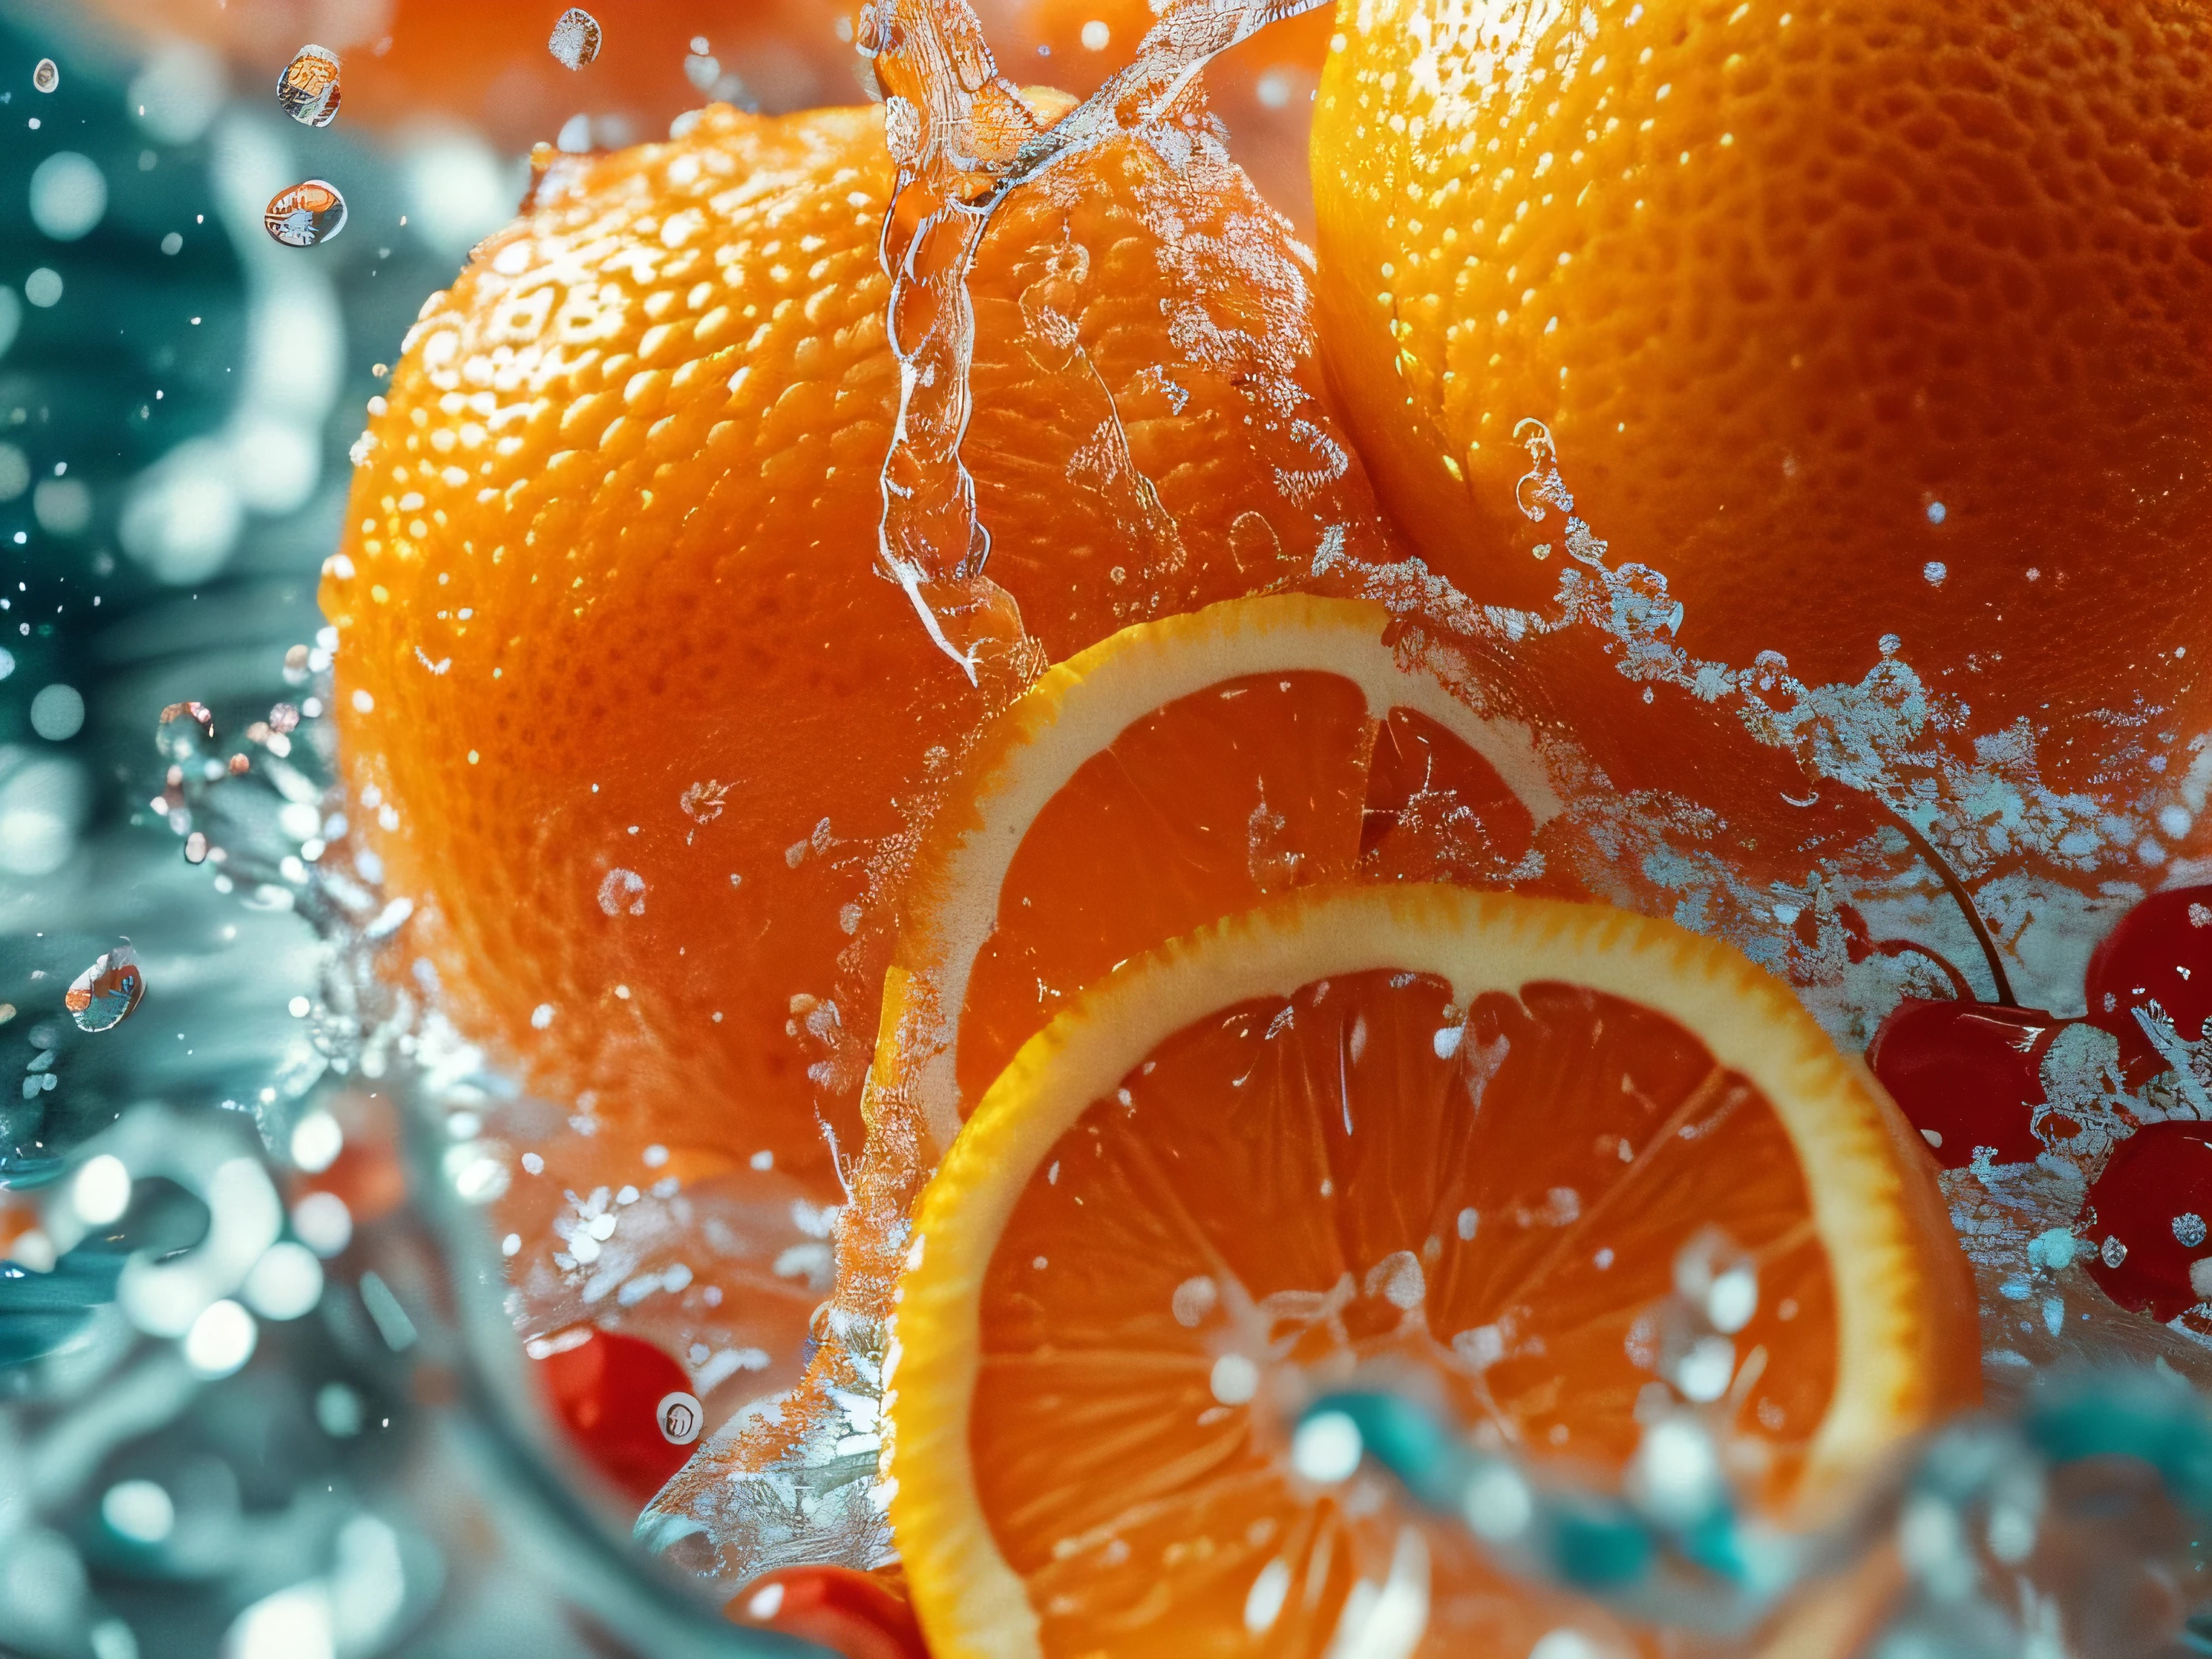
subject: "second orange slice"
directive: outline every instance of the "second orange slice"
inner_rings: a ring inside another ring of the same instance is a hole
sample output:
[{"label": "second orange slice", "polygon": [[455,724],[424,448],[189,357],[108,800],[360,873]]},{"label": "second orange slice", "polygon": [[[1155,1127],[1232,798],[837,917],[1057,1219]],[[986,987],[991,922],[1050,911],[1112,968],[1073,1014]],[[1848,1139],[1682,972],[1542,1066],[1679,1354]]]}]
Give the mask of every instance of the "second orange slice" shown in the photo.
[{"label": "second orange slice", "polygon": [[908,894],[871,1084],[872,1117],[895,1096],[941,1149],[991,1079],[1066,999],[1130,957],[1271,896],[1319,882],[1444,877],[1463,884],[1573,893],[1573,879],[1546,856],[1547,830],[1565,809],[1534,734],[1394,640],[1391,613],[1377,603],[1288,594],[1222,602],[1194,613],[1128,628],[1054,668],[990,728],[965,762],[918,857]]}]

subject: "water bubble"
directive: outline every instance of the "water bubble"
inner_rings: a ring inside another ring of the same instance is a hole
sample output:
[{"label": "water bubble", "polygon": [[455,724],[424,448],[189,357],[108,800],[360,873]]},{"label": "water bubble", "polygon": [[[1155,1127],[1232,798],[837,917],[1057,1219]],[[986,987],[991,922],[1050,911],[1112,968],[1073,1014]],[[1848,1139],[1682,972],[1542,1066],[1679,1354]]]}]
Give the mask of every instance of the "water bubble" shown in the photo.
[{"label": "water bubble", "polygon": [[602,30],[597,20],[581,8],[570,8],[557,19],[548,42],[549,52],[561,64],[572,70],[580,70],[596,60],[602,45]]},{"label": "water bubble", "polygon": [[43,234],[58,242],[79,240],[95,228],[104,216],[108,200],[108,187],[99,165],[83,154],[64,150],[47,155],[32,173],[29,185],[29,207],[33,222]]},{"label": "water bubble", "polygon": [[304,1115],[295,1127],[288,1147],[293,1164],[308,1174],[319,1173],[331,1166],[343,1148],[343,1133],[336,1119],[326,1110],[317,1109]]},{"label": "water bubble", "polygon": [[320,128],[334,121],[340,106],[339,60],[334,52],[316,44],[302,47],[279,76],[276,99],[283,112],[301,124]]},{"label": "water bubble", "polygon": [[199,43],[174,40],[156,49],[128,85],[125,100],[142,131],[158,143],[176,146],[193,143],[205,132],[223,105],[226,94],[224,66],[221,57]]},{"label": "water bubble", "polygon": [[1646,1428],[1630,1471],[1630,1483],[1648,1510],[1670,1524],[1686,1527],[1711,1512],[1725,1498],[1727,1488],[1717,1448],[1709,1430],[1695,1417],[1687,1413],[1667,1417]]},{"label": "water bubble", "polygon": [[1177,1285],[1171,1297],[1171,1310],[1177,1323],[1186,1328],[1196,1328],[1218,1300],[1218,1286],[1210,1276],[1199,1275],[1186,1279]]},{"label": "water bubble", "polygon": [[166,705],[160,716],[160,724],[166,726],[179,719],[188,718],[201,726],[210,740],[214,736],[214,724],[211,712],[205,704],[196,701],[185,701]]},{"label": "water bubble", "polygon": [[84,724],[85,708],[82,695],[66,684],[54,683],[41,689],[32,700],[29,716],[33,732],[48,741],[63,742],[76,735]]},{"label": "water bubble", "polygon": [[175,1518],[174,1504],[167,1490],[150,1480],[137,1479],[121,1481],[110,1487],[103,1496],[100,1506],[101,1517],[112,1531],[133,1542],[147,1545],[159,1544],[170,1534]]},{"label": "water bubble", "polygon": [[34,307],[49,308],[59,302],[64,289],[64,283],[59,274],[50,267],[42,266],[32,270],[23,282],[25,299]]},{"label": "water bubble", "polygon": [[295,1242],[280,1241],[265,1250],[247,1274],[242,1291],[247,1304],[263,1318],[280,1322],[298,1318],[311,1311],[319,1300],[324,1286],[324,1275],[319,1258],[307,1247]]},{"label": "water bubble", "polygon": [[217,1378],[233,1374],[245,1364],[256,1346],[258,1329],[252,1315],[238,1302],[226,1298],[214,1302],[194,1319],[183,1340],[184,1356],[190,1369],[204,1377]]},{"label": "water bubble", "polygon": [[1520,1535],[1532,1520],[1534,1504],[1530,1489],[1520,1475],[1504,1463],[1491,1463],[1474,1478],[1462,1497],[1462,1512],[1470,1528],[1479,1535],[1494,1543],[1508,1541]]},{"label": "water bubble", "polygon": [[294,1205],[290,1217],[293,1231],[318,1255],[327,1259],[342,1254],[350,1242],[354,1227],[350,1212],[342,1198],[328,1191],[312,1191],[302,1197]]},{"label": "water bubble", "polygon": [[1735,1346],[1725,1336],[1713,1335],[1697,1340],[1675,1364],[1673,1381],[1686,1399],[1700,1404],[1714,1402],[1727,1392],[1735,1373]]},{"label": "water bubble", "polygon": [[91,1227],[104,1227],[121,1218],[130,1206],[133,1185],[131,1175],[122,1160],[112,1154],[100,1154],[88,1160],[78,1170],[71,1184],[71,1203],[82,1220]]},{"label": "water bubble", "polygon": [[1291,1467],[1304,1479],[1320,1484],[1334,1484],[1349,1478],[1358,1468],[1364,1451],[1364,1438],[1355,1420],[1345,1412],[1332,1410],[1316,1413],[1300,1424],[1293,1435],[1291,1454]]},{"label": "water bubble", "polygon": [[349,1437],[361,1431],[364,1415],[361,1396],[341,1382],[326,1382],[317,1393],[314,1403],[315,1419],[325,1432],[335,1438]]},{"label": "water bubble", "polygon": [[610,871],[599,886],[597,897],[599,907],[608,916],[617,916],[626,910],[632,915],[644,915],[646,883],[636,872],[618,866]]},{"label": "water bubble", "polygon": [[79,1027],[88,1032],[103,1032],[112,1029],[134,1012],[143,994],[143,977],[128,946],[103,954],[72,981],[64,996],[64,1005]]},{"label": "water bubble", "polygon": [[40,60],[34,68],[32,77],[33,88],[42,94],[51,94],[58,88],[60,77],[58,67],[51,58],[44,58]]},{"label": "water bubble", "polygon": [[702,1408],[698,1398],[687,1392],[675,1391],[664,1395],[656,1406],[655,1417],[664,1437],[672,1445],[690,1445],[698,1439],[702,1425]]},{"label": "water bubble", "polygon": [[270,200],[264,212],[264,227],[274,240],[289,247],[310,247],[331,240],[345,227],[348,211],[343,196],[335,186],[321,179],[308,179],[282,191]]},{"label": "water bubble", "polygon": [[1223,1356],[1216,1361],[1210,1373],[1210,1388],[1214,1399],[1221,1404],[1233,1406],[1247,1403],[1255,1397],[1258,1390],[1260,1374],[1255,1364],[1248,1357],[1233,1353]]}]

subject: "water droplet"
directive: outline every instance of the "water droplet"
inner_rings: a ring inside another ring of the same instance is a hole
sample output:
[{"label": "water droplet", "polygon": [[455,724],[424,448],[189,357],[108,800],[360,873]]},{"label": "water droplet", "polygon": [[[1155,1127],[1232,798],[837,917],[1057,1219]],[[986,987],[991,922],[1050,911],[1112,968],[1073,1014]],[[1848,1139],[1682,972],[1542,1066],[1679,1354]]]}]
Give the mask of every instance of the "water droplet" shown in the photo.
[{"label": "water droplet", "polygon": [[264,223],[271,238],[289,247],[310,247],[331,240],[345,227],[348,211],[343,196],[334,185],[319,179],[308,179],[276,194],[264,208]]},{"label": "water droplet", "polygon": [[1342,1411],[1323,1410],[1302,1421],[1293,1434],[1291,1455],[1291,1468],[1304,1479],[1322,1485],[1336,1484],[1347,1479],[1358,1468],[1364,1452],[1364,1437],[1357,1423]]},{"label": "water droplet", "polygon": [[548,50],[557,61],[570,70],[580,70],[596,59],[602,46],[602,30],[597,20],[580,8],[569,8],[556,21],[548,42]]},{"label": "water droplet", "polygon": [[675,1391],[665,1395],[658,1403],[655,1416],[664,1438],[673,1445],[690,1445],[698,1439],[702,1425],[702,1407],[698,1399],[689,1392]]},{"label": "water droplet", "polygon": [[129,947],[120,947],[100,957],[73,981],[64,995],[64,1005],[79,1027],[88,1032],[103,1032],[114,1028],[135,1011],[144,992],[143,976]]},{"label": "water droplet", "polygon": [[214,737],[214,725],[211,713],[204,704],[194,700],[170,704],[165,707],[160,717],[160,723],[165,726],[182,718],[188,718],[201,725],[210,738]]},{"label": "water droplet", "polygon": [[41,94],[51,94],[58,88],[60,78],[58,67],[51,58],[40,59],[34,68],[32,77],[33,87]]},{"label": "water droplet", "polygon": [[602,912],[610,916],[619,915],[625,911],[633,915],[644,915],[646,884],[641,877],[634,872],[618,867],[610,871],[599,888],[598,901]]},{"label": "water droplet", "polygon": [[277,101],[285,113],[301,124],[319,128],[329,125],[337,115],[340,105],[339,59],[334,52],[316,44],[303,46],[282,73],[277,82]]}]

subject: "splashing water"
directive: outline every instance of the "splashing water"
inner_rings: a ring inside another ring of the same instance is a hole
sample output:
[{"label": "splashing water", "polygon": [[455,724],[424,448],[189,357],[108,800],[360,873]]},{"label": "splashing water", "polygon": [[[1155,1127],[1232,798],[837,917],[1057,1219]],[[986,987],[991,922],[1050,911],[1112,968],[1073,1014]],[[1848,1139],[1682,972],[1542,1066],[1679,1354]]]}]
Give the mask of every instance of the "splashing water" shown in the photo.
[{"label": "splashing water", "polygon": [[64,995],[64,1005],[76,1024],[88,1033],[101,1033],[116,1028],[135,1011],[143,997],[145,987],[143,973],[129,947],[120,947],[101,955],[71,982]]},{"label": "splashing water", "polygon": [[33,72],[32,82],[34,89],[42,94],[52,94],[58,88],[60,78],[58,67],[52,58],[45,58],[39,61]]},{"label": "splashing water", "polygon": [[878,553],[885,574],[904,589],[932,638],[973,681],[1005,672],[1018,689],[1044,666],[1012,596],[983,574],[990,544],[959,450],[972,410],[969,376],[975,319],[966,278],[993,214],[1012,191],[1059,162],[1159,122],[1184,94],[1206,62],[1273,21],[1309,9],[1320,0],[1187,0],[1164,5],[1133,61],[1058,123],[1044,127],[997,66],[974,10],[963,0],[873,0],[860,12],[854,44],[871,62],[884,100],[885,134],[896,175],[882,237],[883,264],[890,280],[886,333],[900,371],[900,401],[891,443],[884,464]]},{"label": "splashing water", "polygon": [[276,88],[279,107],[295,121],[316,128],[328,126],[337,116],[341,100],[339,58],[333,52],[317,44],[303,46],[279,76]]},{"label": "splashing water", "polygon": [[321,179],[308,179],[276,194],[264,210],[264,224],[271,238],[286,246],[307,248],[329,241],[343,229],[347,222],[347,208],[343,197],[336,186]]},{"label": "splashing water", "polygon": [[582,70],[598,58],[604,40],[599,22],[590,14],[580,8],[570,8],[557,19],[548,41],[548,50],[554,58],[572,71]]}]

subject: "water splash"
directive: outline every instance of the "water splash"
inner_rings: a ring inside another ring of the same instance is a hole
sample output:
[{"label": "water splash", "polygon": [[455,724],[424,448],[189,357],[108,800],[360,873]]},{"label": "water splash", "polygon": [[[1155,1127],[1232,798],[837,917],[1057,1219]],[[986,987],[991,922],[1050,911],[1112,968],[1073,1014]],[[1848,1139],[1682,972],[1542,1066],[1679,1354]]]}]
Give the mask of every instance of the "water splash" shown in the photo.
[{"label": "water splash", "polygon": [[335,185],[320,179],[308,179],[282,191],[270,200],[264,212],[264,226],[271,238],[286,246],[305,248],[325,243],[342,232],[347,222],[347,208],[343,197]]},{"label": "water splash", "polygon": [[1172,0],[1139,45],[1137,58],[1060,121],[1046,125],[999,68],[967,0],[871,0],[858,15],[854,45],[871,63],[884,100],[885,133],[896,177],[880,241],[884,268],[890,279],[886,333],[900,373],[900,396],[891,442],[882,468],[878,556],[884,574],[903,588],[933,641],[976,684],[988,674],[1018,690],[1043,668],[1042,651],[1026,634],[1014,599],[983,573],[991,544],[960,450],[970,417],[975,313],[966,280],[993,214],[1012,191],[1060,162],[1159,124],[1185,95],[1207,60],[1273,21],[1311,9],[1319,0]]},{"label": "water splash", "polygon": [[87,1032],[100,1033],[112,1030],[130,1016],[138,1006],[146,988],[143,973],[129,947],[124,946],[102,954],[72,981],[64,995],[64,1006],[77,1025]]},{"label": "water splash", "polygon": [[591,64],[599,54],[603,41],[602,27],[592,15],[580,8],[570,8],[556,20],[548,41],[548,51],[556,60],[572,71],[579,71]]},{"label": "water splash", "polygon": [[278,105],[284,113],[305,125],[319,128],[331,125],[338,113],[341,99],[339,58],[332,51],[316,44],[301,47],[279,76],[276,89]]}]

